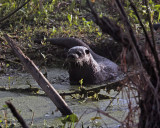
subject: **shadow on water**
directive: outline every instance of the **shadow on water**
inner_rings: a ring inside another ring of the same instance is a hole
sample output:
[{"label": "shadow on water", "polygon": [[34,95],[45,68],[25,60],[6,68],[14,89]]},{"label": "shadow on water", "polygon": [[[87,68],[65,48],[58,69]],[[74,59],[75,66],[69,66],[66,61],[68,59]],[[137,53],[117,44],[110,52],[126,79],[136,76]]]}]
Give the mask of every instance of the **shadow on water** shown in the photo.
[{"label": "shadow on water", "polygon": [[[33,79],[31,75],[27,73],[17,73],[16,75],[8,76],[1,76],[0,79],[0,115],[3,116],[3,106],[6,101],[10,100],[20,113],[25,120],[28,124],[32,122],[37,127],[43,126],[47,124],[48,125],[57,127],[62,125],[61,118],[62,116],[55,106],[52,102],[44,93]],[[76,94],[74,98],[70,96],[65,96],[65,100],[73,112],[79,116],[80,120],[77,126],[81,126],[82,124],[87,127],[88,126],[95,126],[112,127],[114,128],[119,127],[119,123],[116,121],[103,115],[98,113],[95,109],[100,108],[98,109],[104,110],[111,115],[120,121],[124,120],[125,117],[128,111],[128,105],[126,96],[120,92],[117,94],[117,92],[112,90],[108,93],[101,89],[100,93],[106,95],[110,97],[114,97],[117,95],[118,99],[116,97],[110,105],[111,99],[105,100],[93,100],[92,98],[82,99],[76,98]],[[73,91],[78,90],[79,86],[69,86],[68,74],[66,70],[61,69],[57,68],[48,69],[47,74],[47,78],[53,85],[56,90],[61,93]],[[10,112],[8,112],[7,117],[11,119],[14,123],[14,118]],[[109,104],[110,106],[106,109]]]}]

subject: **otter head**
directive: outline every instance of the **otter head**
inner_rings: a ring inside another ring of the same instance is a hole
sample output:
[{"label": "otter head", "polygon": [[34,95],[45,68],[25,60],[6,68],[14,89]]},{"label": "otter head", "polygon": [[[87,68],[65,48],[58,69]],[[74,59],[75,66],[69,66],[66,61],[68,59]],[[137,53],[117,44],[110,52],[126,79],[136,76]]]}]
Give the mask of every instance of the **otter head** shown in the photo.
[{"label": "otter head", "polygon": [[69,49],[67,57],[67,61],[69,65],[69,71],[68,69],[69,74],[70,84],[78,84],[79,82],[79,80],[83,79],[84,84],[89,84],[98,83],[99,81],[99,80],[103,79],[103,75],[101,78],[100,69],[101,71],[100,67],[96,61],[95,61],[90,52],[86,47],[82,46],[77,46],[75,47],[71,47],[73,48]]},{"label": "otter head", "polygon": [[85,64],[89,64],[90,60],[90,59],[92,56],[90,53],[90,52],[86,47],[82,46],[74,46],[76,47],[71,47],[73,48],[69,49],[67,56],[67,59],[70,64],[75,64],[81,66],[83,66]]}]

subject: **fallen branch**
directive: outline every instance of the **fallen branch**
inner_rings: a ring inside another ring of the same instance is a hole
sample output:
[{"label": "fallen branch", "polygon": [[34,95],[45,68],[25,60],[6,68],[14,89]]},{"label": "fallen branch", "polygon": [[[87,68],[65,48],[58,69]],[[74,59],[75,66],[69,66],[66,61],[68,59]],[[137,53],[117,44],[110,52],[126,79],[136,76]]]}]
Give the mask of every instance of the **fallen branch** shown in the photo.
[{"label": "fallen branch", "polygon": [[77,90],[73,92],[64,93],[66,92],[62,93],[59,94],[62,96],[70,95],[77,94],[83,94],[91,92],[95,92],[95,93],[101,89],[106,89],[108,93],[111,89],[117,90],[117,88],[122,86],[122,82],[126,80],[127,79],[122,79],[124,80],[119,80],[115,82],[108,83],[101,86],[95,87],[89,89]]},{"label": "fallen branch", "polygon": [[65,101],[63,99],[54,88],[44,76],[39,70],[36,65],[35,65],[33,61],[32,61],[26,56],[24,54],[21,50],[21,49],[17,47],[15,42],[9,38],[7,34],[4,34],[4,36],[7,41],[13,50],[15,54],[16,54],[23,64],[26,69],[30,72],[33,77],[37,82],[42,89],[48,96],[56,106],[60,112],[64,115],[68,115],[72,114],[72,112],[69,108]]},{"label": "fallen branch", "polygon": [[20,88],[10,88],[0,87],[0,91],[6,91],[16,93],[26,93],[32,95],[30,94],[35,94],[39,96],[43,96],[46,94],[38,94],[38,92],[40,89],[36,87]]},{"label": "fallen branch", "polygon": [[16,118],[22,126],[24,128],[29,128],[29,126],[27,126],[26,122],[24,120],[21,115],[17,112],[16,108],[13,106],[11,102],[7,101],[5,102],[10,109],[14,117],[16,117]]}]

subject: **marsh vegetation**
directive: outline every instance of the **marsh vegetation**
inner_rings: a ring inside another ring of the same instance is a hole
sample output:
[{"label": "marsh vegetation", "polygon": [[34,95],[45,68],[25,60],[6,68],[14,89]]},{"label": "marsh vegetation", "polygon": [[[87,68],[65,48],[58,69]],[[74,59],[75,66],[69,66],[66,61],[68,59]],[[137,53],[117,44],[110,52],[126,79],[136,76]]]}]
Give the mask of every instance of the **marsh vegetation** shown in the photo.
[{"label": "marsh vegetation", "polygon": [[[153,30],[153,24],[159,23],[160,17],[160,2],[157,0],[116,0],[114,1],[106,0],[32,0],[20,1],[22,0],[1,0],[0,3],[0,127],[4,128],[15,127],[20,127],[20,125],[12,115],[5,103],[8,100],[12,102],[24,119],[29,127],[118,127],[124,127],[155,128],[160,127],[159,118],[160,120],[160,92],[160,67],[159,60],[160,48],[159,29]],[[119,65],[125,74],[125,79],[119,81],[120,85],[116,84],[112,90],[106,89],[109,83],[106,83],[106,87],[99,85],[87,87],[83,85],[83,81],[79,82],[81,86],[69,86],[68,74],[65,69],[62,69],[66,56],[66,49],[52,45],[43,41],[39,44],[34,43],[35,39],[44,39],[52,37],[75,37],[81,39],[86,43],[97,53],[110,59]],[[63,117],[43,91],[24,68],[24,66],[13,52],[3,34],[8,34],[17,44],[26,55],[37,65],[53,86],[62,96],[70,108],[76,115],[68,115]],[[102,86],[104,88],[98,88]]]}]

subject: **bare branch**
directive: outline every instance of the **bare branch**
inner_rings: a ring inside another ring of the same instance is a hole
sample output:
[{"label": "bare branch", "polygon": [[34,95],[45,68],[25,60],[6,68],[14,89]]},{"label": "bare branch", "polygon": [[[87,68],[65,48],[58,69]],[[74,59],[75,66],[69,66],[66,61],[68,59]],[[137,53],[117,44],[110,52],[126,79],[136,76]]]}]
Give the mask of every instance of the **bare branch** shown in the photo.
[{"label": "bare branch", "polygon": [[11,12],[6,16],[0,19],[0,24],[2,22],[11,16],[19,10],[29,2],[31,0],[28,0],[19,7],[18,8]]},{"label": "bare branch", "polygon": [[98,16],[92,7],[89,1],[90,0],[87,0],[88,6],[90,7],[91,11],[91,12],[94,16],[96,20],[96,22],[95,22],[102,30],[102,32],[109,34],[114,40],[122,44],[124,45],[122,46],[128,47],[129,45],[129,39],[128,34],[124,32],[124,30],[113,21],[112,20],[108,18],[103,16],[104,17],[100,18]]},{"label": "bare branch", "polygon": [[131,41],[130,42],[130,43],[135,52],[136,55],[139,59],[142,64],[144,69],[145,69],[149,76],[151,76],[151,82],[154,84],[152,85],[156,85],[157,81],[156,72],[151,62],[145,55],[141,50],[140,52],[140,49],[137,43],[137,41],[132,28],[129,22],[126,14],[120,2],[118,1],[120,0],[116,0],[117,5],[119,8],[126,24],[128,30],[131,38],[133,40]]},{"label": "bare branch", "polygon": [[29,128],[29,126],[27,126],[26,122],[24,120],[21,115],[17,112],[16,108],[13,106],[11,102],[7,101],[5,102],[10,109],[14,117],[15,115],[16,118],[22,126],[24,128]]},{"label": "bare branch", "polygon": [[151,50],[154,57],[156,63],[157,69],[159,75],[160,77],[160,71],[159,62],[160,64],[158,57],[157,51],[155,45],[154,37],[153,28],[151,23],[150,18],[148,7],[147,1],[145,0],[146,2],[145,1],[147,8],[148,11],[147,12],[150,26],[151,34],[152,32],[152,36],[153,46],[152,44],[146,30],[142,22],[140,17],[139,16],[137,11],[136,8],[131,0],[129,0],[130,2],[130,4],[135,13],[135,15],[136,15],[143,30],[148,44],[149,44]]}]

